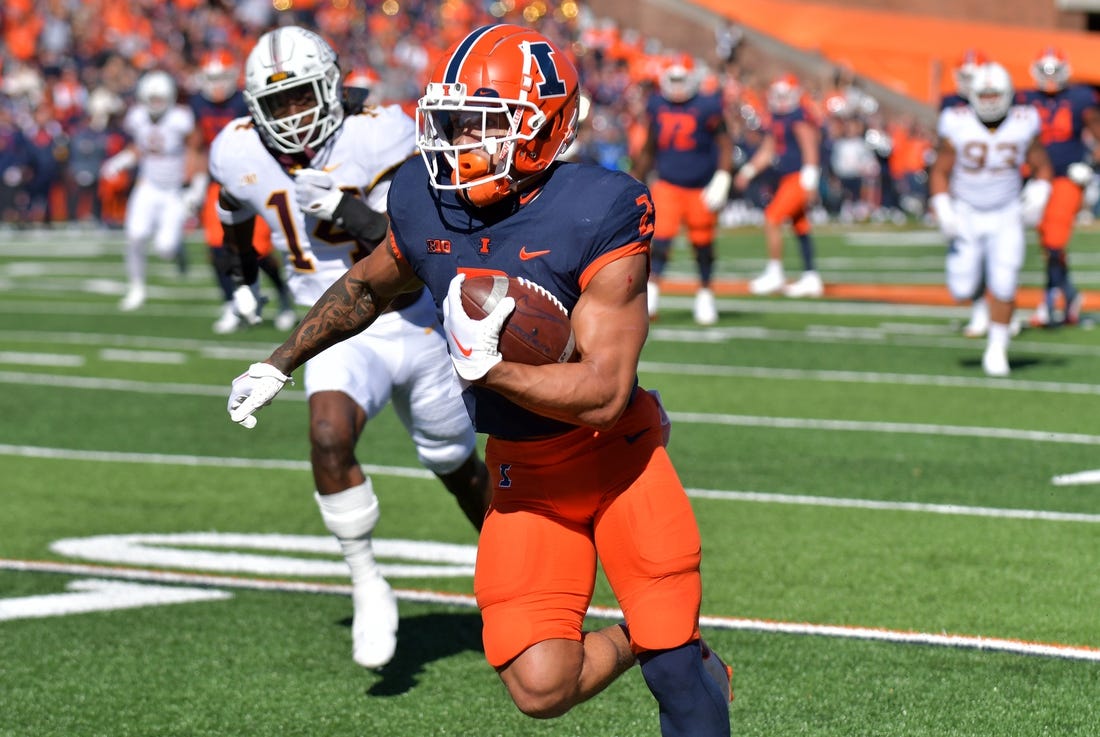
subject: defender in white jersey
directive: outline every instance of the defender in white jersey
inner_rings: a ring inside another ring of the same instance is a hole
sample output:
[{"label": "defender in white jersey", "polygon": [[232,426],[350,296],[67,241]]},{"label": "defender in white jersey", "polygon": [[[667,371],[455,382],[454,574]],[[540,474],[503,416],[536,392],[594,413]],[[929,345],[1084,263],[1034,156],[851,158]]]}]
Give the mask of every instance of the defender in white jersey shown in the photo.
[{"label": "defender in white jersey", "polygon": [[[1040,119],[1032,106],[1012,105],[1014,90],[1008,72],[997,63],[987,63],[976,69],[969,96],[969,105],[946,108],[941,112],[938,125],[939,145],[930,173],[930,199],[941,229],[949,242],[946,270],[947,285],[953,297],[961,302],[980,298],[984,284],[987,295],[990,322],[982,365],[987,376],[1007,376],[1010,371],[1007,355],[1019,273],[1025,257],[1024,224],[1038,222],[1050,194],[1052,170],[1050,160],[1039,139]],[[1023,189],[1021,167],[1025,163],[1031,168],[1032,178]]]},{"label": "defender in white jersey", "polygon": [[[247,58],[245,90],[251,116],[230,122],[214,140],[209,155],[210,176],[221,185],[219,209],[229,252],[241,255],[235,301],[243,314],[256,309],[249,285],[256,280],[251,228],[257,215],[270,225],[273,244],[286,255],[289,286],[298,304],[309,306],[356,261],[371,251],[385,236],[388,222],[384,213],[391,174],[415,152],[415,123],[397,107],[357,106],[346,111],[335,53],[318,34],[289,25],[263,35]],[[353,658],[364,667],[381,667],[391,660],[396,647],[397,609],[394,593],[379,571],[371,550],[371,535],[379,516],[378,501],[355,456],[355,446],[367,422],[390,402],[414,441],[420,462],[440,478],[479,531],[489,502],[488,473],[477,452],[473,427],[466,411],[430,295],[422,289],[398,301],[371,328],[319,354],[305,365],[305,386],[310,412],[311,462],[322,520],[339,541],[353,580]],[[254,364],[239,381],[261,378],[268,364]]]},{"label": "defender in white jersey", "polygon": [[126,241],[125,261],[129,287],[119,306],[120,310],[129,311],[142,307],[146,298],[146,248],[151,239],[156,254],[165,260],[178,260],[183,268],[183,237],[186,220],[200,202],[186,185],[195,173],[189,154],[190,143],[198,134],[193,113],[189,107],[176,103],[176,84],[165,71],[151,71],[140,78],[136,91],[137,105],[129,110],[122,124],[131,141],[124,149],[102,164],[103,176],[110,177],[137,165],[137,179],[127,202],[124,228]]}]

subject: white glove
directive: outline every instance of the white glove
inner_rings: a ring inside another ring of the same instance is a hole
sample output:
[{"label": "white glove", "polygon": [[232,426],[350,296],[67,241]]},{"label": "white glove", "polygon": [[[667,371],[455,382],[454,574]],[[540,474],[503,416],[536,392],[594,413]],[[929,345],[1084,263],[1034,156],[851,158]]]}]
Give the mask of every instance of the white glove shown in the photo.
[{"label": "white glove", "polygon": [[443,306],[444,318],[443,322],[453,364],[460,378],[466,381],[475,381],[482,378],[494,366],[502,361],[499,346],[500,334],[505,321],[515,308],[515,300],[511,297],[504,297],[485,318],[478,320],[469,317],[461,302],[461,286],[466,274],[458,274],[451,280]]},{"label": "white glove", "polygon": [[799,178],[800,184],[803,190],[812,196],[816,196],[818,192],[821,171],[819,166],[806,164],[801,167]]},{"label": "white glove", "polygon": [[717,170],[702,191],[701,196],[704,203],[710,212],[717,212],[723,209],[727,203],[732,179],[730,173],[724,170]]},{"label": "white glove", "polygon": [[1031,179],[1024,187],[1021,193],[1021,213],[1024,224],[1028,226],[1036,226],[1041,220],[1050,195],[1052,186],[1048,180]]},{"label": "white glove", "polygon": [[1093,170],[1091,166],[1083,162],[1074,162],[1067,167],[1067,177],[1074,183],[1083,188],[1087,186],[1092,181],[1093,175]]},{"label": "white glove", "polygon": [[107,159],[101,166],[100,172],[103,177],[109,179],[115,177],[120,173],[133,167],[137,162],[137,157],[133,150],[126,148],[117,154]]},{"label": "white glove", "polygon": [[950,195],[944,191],[933,196],[929,199],[938,222],[941,233],[950,241],[959,235],[959,220]]},{"label": "white glove", "polygon": [[332,178],[325,172],[313,169],[301,169],[295,173],[295,197],[302,211],[319,219],[329,221],[333,219],[335,210],[344,196],[344,192],[338,188]]},{"label": "white glove", "polygon": [[191,182],[184,191],[183,196],[183,201],[186,209],[189,213],[194,214],[200,211],[205,201],[209,180],[208,176],[204,173],[193,175]]},{"label": "white glove", "polygon": [[271,402],[290,378],[268,363],[258,362],[252,364],[246,372],[234,379],[227,405],[231,420],[249,429],[254,428],[257,422],[254,413]]},{"label": "white glove", "polygon": [[234,291],[232,297],[234,311],[247,323],[254,326],[260,323],[262,319],[259,313],[260,309],[260,305],[251,286],[241,284]]}]

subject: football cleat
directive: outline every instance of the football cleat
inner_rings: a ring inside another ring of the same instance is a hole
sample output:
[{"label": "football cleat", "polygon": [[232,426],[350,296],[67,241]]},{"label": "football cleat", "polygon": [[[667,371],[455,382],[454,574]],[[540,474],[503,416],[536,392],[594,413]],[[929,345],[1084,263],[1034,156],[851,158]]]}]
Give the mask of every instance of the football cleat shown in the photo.
[{"label": "football cleat", "polygon": [[235,332],[241,326],[241,319],[236,312],[232,300],[224,304],[218,319],[212,324],[212,329],[215,334],[223,335]]},{"label": "football cleat", "polygon": [[1078,325],[1081,320],[1081,314],[1084,302],[1084,296],[1079,292],[1070,302],[1065,313],[1065,324],[1070,325]]},{"label": "football cleat", "polygon": [[127,312],[139,309],[144,303],[146,299],[146,292],[144,286],[136,285],[132,285],[128,290],[120,302],[118,308],[122,311]]},{"label": "football cleat", "polygon": [[780,291],[785,285],[785,279],[782,271],[765,270],[763,274],[750,281],[749,287],[751,294],[761,296],[774,294]]},{"label": "football cleat", "polygon": [[785,296],[792,298],[819,298],[823,296],[824,292],[824,286],[820,277],[816,271],[807,271],[801,276],[799,280],[784,287],[782,291]]},{"label": "football cleat", "polygon": [[702,653],[703,666],[706,671],[718,684],[729,701],[733,702],[734,696],[732,686],[733,668],[724,662],[704,641],[700,640],[700,646]]},{"label": "football cleat", "polygon": [[395,652],[398,626],[398,611],[396,598],[389,584],[379,573],[372,577],[353,582],[352,598],[354,611],[352,624],[353,656],[354,661],[365,668],[380,668],[390,662]]},{"label": "football cleat", "polygon": [[718,315],[714,296],[712,291],[708,288],[700,288],[696,294],[693,309],[693,316],[695,323],[701,326],[707,326],[714,325],[718,319]]},{"label": "football cleat", "polygon": [[1004,348],[989,345],[986,349],[983,355],[982,362],[982,368],[986,375],[990,377],[1007,377],[1010,373],[1010,368],[1006,353]]},{"label": "football cleat", "polygon": [[984,298],[979,298],[973,302],[970,320],[963,329],[963,336],[970,338],[977,338],[985,336],[988,331],[990,321],[988,304]]},{"label": "football cleat", "polygon": [[1034,328],[1041,328],[1050,325],[1050,315],[1049,310],[1045,301],[1039,303],[1032,314],[1029,319],[1029,325]]},{"label": "football cleat", "polygon": [[290,331],[297,323],[298,319],[293,309],[283,309],[276,316],[274,322],[276,329],[285,332]]}]

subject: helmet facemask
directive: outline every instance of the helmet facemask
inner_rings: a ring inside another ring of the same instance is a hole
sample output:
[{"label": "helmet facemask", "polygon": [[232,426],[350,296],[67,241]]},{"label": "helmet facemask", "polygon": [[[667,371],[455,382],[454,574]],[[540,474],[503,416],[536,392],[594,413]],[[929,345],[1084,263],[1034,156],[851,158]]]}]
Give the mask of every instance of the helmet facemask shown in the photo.
[{"label": "helmet facemask", "polygon": [[343,121],[343,111],[339,96],[339,72],[333,68],[333,72],[321,78],[302,81],[292,77],[270,85],[260,93],[246,94],[250,112],[257,123],[268,146],[282,153],[295,154],[318,149]]},{"label": "helmet facemask", "polygon": [[341,101],[341,76],[334,51],[321,37],[310,31],[294,26],[287,26],[264,34],[250,53],[245,65],[245,89],[243,94],[251,115],[265,144],[274,152],[291,155],[304,153],[311,156],[343,123],[344,111]]},{"label": "helmet facemask", "polygon": [[[446,56],[420,99],[416,111],[418,147],[435,189],[460,191],[469,202],[480,207],[500,201],[543,172],[569,147],[576,135],[579,91],[571,65],[567,83],[543,67],[555,52],[546,41],[530,30],[504,26],[498,27],[505,40],[485,55],[468,60],[464,78],[445,81]],[[516,54],[506,58],[516,64],[498,64],[505,52]]]}]

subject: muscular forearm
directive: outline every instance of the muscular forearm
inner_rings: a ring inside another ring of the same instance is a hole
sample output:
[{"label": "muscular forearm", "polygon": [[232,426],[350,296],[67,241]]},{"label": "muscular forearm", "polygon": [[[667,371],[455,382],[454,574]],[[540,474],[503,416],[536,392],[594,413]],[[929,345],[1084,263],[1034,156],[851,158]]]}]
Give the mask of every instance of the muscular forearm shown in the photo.
[{"label": "muscular forearm", "polygon": [[390,300],[380,299],[364,280],[358,277],[354,265],[351,270],[331,285],[303,318],[287,340],[273,352],[267,361],[285,374],[289,374],[308,360],[329,347],[364,330],[384,311]]},{"label": "muscular forearm", "polygon": [[582,362],[535,366],[502,361],[489,371],[482,385],[495,391],[517,404],[538,414],[568,423],[582,425],[604,430],[613,426],[627,406],[633,387],[633,376],[627,381],[607,381],[599,370]]}]

